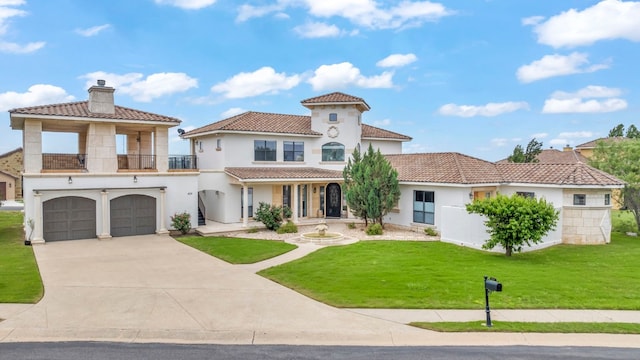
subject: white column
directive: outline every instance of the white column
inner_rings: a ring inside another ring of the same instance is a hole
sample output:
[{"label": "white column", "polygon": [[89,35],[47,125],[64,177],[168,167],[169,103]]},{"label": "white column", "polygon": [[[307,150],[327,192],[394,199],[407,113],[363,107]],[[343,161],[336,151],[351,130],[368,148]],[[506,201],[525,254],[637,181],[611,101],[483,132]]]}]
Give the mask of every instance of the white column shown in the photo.
[{"label": "white column", "polygon": [[243,194],[243,201],[242,206],[243,204],[242,214],[243,222],[242,227],[248,227],[248,186],[245,184],[243,184],[243,190],[242,188]]},{"label": "white column", "polygon": [[293,223],[298,223],[298,219],[299,213],[298,215],[299,201],[299,194],[298,183],[295,183],[292,185],[293,189],[292,209],[292,219]]},{"label": "white column", "polygon": [[166,193],[166,189],[161,187],[160,192],[160,229],[156,232],[159,234],[167,234],[170,232],[166,229],[165,216],[166,218],[165,213]]},{"label": "white column", "polygon": [[111,238],[110,231],[110,225],[109,221],[110,215],[110,204],[108,198],[108,193],[106,189],[101,192],[101,210],[102,214],[101,219],[102,229],[101,234],[98,235],[98,239],[103,240]]},{"label": "white column", "polygon": [[33,199],[34,213],[33,211],[34,219],[34,228],[33,233],[34,231],[33,237],[31,241],[32,244],[41,244],[45,243],[45,239],[43,239],[43,229],[42,206],[41,193],[36,192]]}]

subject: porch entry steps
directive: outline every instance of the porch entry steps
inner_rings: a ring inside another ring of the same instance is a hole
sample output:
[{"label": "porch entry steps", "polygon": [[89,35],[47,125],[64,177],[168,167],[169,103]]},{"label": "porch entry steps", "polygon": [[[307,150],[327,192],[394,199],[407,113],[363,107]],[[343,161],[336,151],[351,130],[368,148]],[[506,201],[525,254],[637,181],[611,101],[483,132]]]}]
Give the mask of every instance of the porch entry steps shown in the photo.
[{"label": "porch entry steps", "polygon": [[202,226],[206,225],[206,221],[204,216],[201,210],[199,208],[198,210],[198,226]]}]

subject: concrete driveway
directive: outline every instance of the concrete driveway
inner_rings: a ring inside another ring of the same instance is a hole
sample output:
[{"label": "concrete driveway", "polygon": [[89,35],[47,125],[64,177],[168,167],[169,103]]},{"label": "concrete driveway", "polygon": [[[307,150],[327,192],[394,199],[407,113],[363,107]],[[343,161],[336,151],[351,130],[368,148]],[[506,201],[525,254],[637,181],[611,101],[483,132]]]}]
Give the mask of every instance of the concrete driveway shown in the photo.
[{"label": "concrete driveway", "polygon": [[49,243],[34,248],[45,286],[45,297],[38,304],[28,307],[0,323],[0,337],[1,341],[85,340],[205,342],[251,344],[255,343],[322,344],[373,344],[392,345],[407,335],[411,338],[428,336],[430,332],[326,306],[254,274],[255,267],[231,265],[182,244],[167,236],[150,235],[144,236],[115,238],[106,241],[82,240]]}]

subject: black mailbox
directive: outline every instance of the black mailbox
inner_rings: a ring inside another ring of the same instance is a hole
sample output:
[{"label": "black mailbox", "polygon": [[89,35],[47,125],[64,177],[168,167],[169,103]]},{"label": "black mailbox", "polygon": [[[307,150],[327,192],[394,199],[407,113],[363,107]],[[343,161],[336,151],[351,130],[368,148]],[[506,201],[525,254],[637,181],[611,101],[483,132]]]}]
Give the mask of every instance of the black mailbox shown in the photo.
[{"label": "black mailbox", "polygon": [[485,289],[490,291],[494,291],[501,292],[502,290],[502,284],[495,279],[493,278],[485,280]]}]

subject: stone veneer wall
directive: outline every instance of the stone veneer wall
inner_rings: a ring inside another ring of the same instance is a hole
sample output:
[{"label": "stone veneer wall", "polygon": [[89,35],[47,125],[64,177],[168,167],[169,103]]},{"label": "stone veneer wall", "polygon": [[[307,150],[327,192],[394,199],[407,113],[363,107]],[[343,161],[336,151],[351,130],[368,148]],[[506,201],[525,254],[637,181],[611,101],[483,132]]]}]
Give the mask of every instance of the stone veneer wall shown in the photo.
[{"label": "stone veneer wall", "polygon": [[22,199],[22,183],[21,179],[23,166],[23,148],[19,148],[4,154],[0,154],[0,170],[13,175],[13,176],[17,177],[15,185],[15,195],[17,199]]},{"label": "stone veneer wall", "polygon": [[[608,191],[581,190],[565,190],[563,196],[562,225],[562,239],[564,244],[577,244],[581,245],[610,243],[611,235],[611,205],[604,205],[604,198],[606,193],[612,193]],[[584,206],[573,205],[573,194],[585,194],[587,202]]]}]

